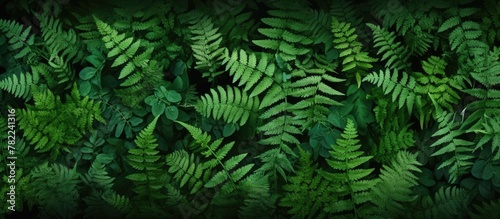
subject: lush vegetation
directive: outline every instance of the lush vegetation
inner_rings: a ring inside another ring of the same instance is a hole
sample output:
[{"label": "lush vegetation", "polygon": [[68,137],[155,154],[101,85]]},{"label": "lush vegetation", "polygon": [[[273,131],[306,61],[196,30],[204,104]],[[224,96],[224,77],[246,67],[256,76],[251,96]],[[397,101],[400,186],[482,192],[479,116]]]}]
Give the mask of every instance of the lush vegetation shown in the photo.
[{"label": "lush vegetation", "polygon": [[[213,0],[204,2],[107,0],[77,1],[50,0],[46,1],[25,0],[9,2],[0,0],[4,7],[0,21],[0,137],[2,147],[0,217],[32,211],[42,218],[219,218],[223,217],[270,218],[500,218],[500,46],[500,5],[494,0],[369,1],[360,3],[345,0],[327,1],[265,1]],[[8,130],[16,130],[16,197],[15,213],[8,209],[9,171],[7,156]],[[15,109],[15,127],[8,123],[9,109]]]}]

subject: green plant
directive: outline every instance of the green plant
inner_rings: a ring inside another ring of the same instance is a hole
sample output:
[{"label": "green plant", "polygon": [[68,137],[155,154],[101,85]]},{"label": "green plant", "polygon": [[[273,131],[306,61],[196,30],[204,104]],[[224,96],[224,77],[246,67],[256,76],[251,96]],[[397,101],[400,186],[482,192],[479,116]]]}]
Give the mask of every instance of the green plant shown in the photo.
[{"label": "green plant", "polygon": [[73,1],[0,1],[4,6],[0,23],[0,105],[4,106],[0,112],[0,145],[7,145],[0,155],[1,193],[15,192],[15,207],[10,196],[0,196],[0,218],[20,216],[20,212],[40,212],[34,217],[49,218],[233,218],[453,218],[457,217],[494,218],[497,214],[500,189],[500,54],[500,6],[493,0],[460,0],[367,2],[283,0],[228,1],[220,0],[172,2],[122,0],[88,1],[84,4]]}]

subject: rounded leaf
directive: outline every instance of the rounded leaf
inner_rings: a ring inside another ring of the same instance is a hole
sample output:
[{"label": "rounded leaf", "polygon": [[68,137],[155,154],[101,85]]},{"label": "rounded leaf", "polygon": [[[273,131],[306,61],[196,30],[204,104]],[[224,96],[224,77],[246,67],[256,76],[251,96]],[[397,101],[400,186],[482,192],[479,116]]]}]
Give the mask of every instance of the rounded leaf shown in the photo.
[{"label": "rounded leaf", "polygon": [[168,106],[167,108],[166,106],[165,113],[166,117],[171,120],[176,120],[178,118],[179,112],[177,107],[175,106]]},{"label": "rounded leaf", "polygon": [[118,123],[116,127],[115,133],[115,137],[119,137],[122,133],[125,126],[125,121],[122,121]]},{"label": "rounded leaf", "polygon": [[92,55],[91,55],[87,57],[86,56],[86,60],[90,63],[95,67],[98,67],[102,66],[104,61],[105,61],[102,57],[95,54],[94,54]]},{"label": "rounded leaf", "polygon": [[154,101],[152,104],[152,112],[154,117],[155,115],[155,117],[162,114],[165,110],[166,106],[165,103],[157,101]]},{"label": "rounded leaf", "polygon": [[236,130],[235,124],[226,124],[223,129],[223,136],[226,137],[231,136]]},{"label": "rounded leaf", "polygon": [[486,198],[490,197],[492,190],[491,186],[491,182],[489,181],[482,181],[479,185],[479,191],[482,197]]},{"label": "rounded leaf", "polygon": [[83,160],[91,160],[92,159],[92,155],[88,154],[83,154],[82,157]]},{"label": "rounded leaf", "polygon": [[436,181],[434,180],[432,171],[426,168],[423,168],[422,171],[422,173],[420,173],[419,179],[418,179],[421,184],[425,186],[430,187],[436,184]]},{"label": "rounded leaf", "polygon": [[99,154],[98,156],[97,154],[96,160],[101,163],[104,164],[109,164],[112,160],[113,162],[113,157],[107,154]]},{"label": "rounded leaf", "polygon": [[80,84],[79,89],[79,91],[82,96],[86,96],[90,93],[91,89],[91,85],[89,81],[84,81]]},{"label": "rounded leaf", "polygon": [[185,64],[182,60],[178,59],[179,60],[174,61],[174,63],[170,65],[169,71],[170,70],[174,75],[178,76],[184,74],[187,70],[186,62]]},{"label": "rounded leaf", "polygon": [[472,175],[477,178],[480,179],[482,178],[483,172],[484,169],[486,165],[486,161],[482,160],[477,160],[474,164],[471,170]]},{"label": "rounded leaf", "polygon": [[93,149],[88,147],[82,147],[80,150],[82,153],[87,154],[93,153]]},{"label": "rounded leaf", "polygon": [[169,90],[166,95],[166,97],[169,102],[176,103],[182,100],[182,97],[181,96],[177,91],[173,90]]},{"label": "rounded leaf", "polygon": [[142,118],[137,117],[133,117],[128,121],[130,122],[132,126],[136,126],[140,124],[143,120]]},{"label": "rounded leaf", "polygon": [[96,72],[96,69],[93,67],[86,67],[79,72],[79,77],[83,80],[88,80],[95,76]]},{"label": "rounded leaf", "polygon": [[156,96],[152,95],[150,96],[149,96],[144,99],[145,103],[152,106],[154,102],[157,102],[158,98]]},{"label": "rounded leaf", "polygon": [[183,81],[181,77],[179,76],[178,76],[174,79],[173,84],[173,88],[176,90],[181,91],[183,88]]},{"label": "rounded leaf", "polygon": [[494,173],[493,167],[492,167],[491,163],[489,163],[485,165],[482,173],[482,179],[485,180],[489,180],[493,177]]}]

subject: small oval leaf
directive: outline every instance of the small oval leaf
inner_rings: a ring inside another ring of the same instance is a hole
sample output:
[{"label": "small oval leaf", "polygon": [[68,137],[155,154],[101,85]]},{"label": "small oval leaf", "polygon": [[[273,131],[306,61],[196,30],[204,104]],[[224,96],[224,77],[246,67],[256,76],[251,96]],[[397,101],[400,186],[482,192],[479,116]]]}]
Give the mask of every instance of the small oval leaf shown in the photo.
[{"label": "small oval leaf", "polygon": [[171,120],[176,120],[178,118],[179,112],[177,107],[175,106],[168,106],[167,108],[166,106],[165,113],[166,117]]},{"label": "small oval leaf", "polygon": [[163,113],[164,113],[166,107],[165,103],[157,101],[154,101],[152,104],[152,110],[153,116],[157,117],[157,116],[162,114]]},{"label": "small oval leaf", "polygon": [[169,102],[176,103],[182,100],[182,97],[181,96],[177,91],[173,90],[169,90],[166,95],[166,97]]},{"label": "small oval leaf", "polygon": [[95,76],[96,72],[96,69],[93,67],[86,67],[80,71],[79,74],[80,78],[83,80],[88,80]]}]

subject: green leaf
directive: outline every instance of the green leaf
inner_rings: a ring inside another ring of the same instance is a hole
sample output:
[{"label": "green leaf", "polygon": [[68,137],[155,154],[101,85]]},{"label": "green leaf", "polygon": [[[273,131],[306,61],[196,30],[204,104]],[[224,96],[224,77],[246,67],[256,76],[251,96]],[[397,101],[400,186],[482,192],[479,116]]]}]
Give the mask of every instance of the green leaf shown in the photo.
[{"label": "green leaf", "polygon": [[79,89],[79,91],[82,96],[86,96],[90,93],[91,89],[91,85],[89,81],[84,81],[80,84]]},{"label": "green leaf", "polygon": [[122,133],[125,126],[126,121],[125,123],[125,121],[122,121],[118,123],[116,127],[115,133],[115,137],[119,137]]},{"label": "green leaf", "polygon": [[171,90],[167,91],[166,97],[169,102],[176,103],[182,100],[182,99],[181,95],[176,91],[174,90]]},{"label": "green leaf", "polygon": [[230,136],[231,135],[235,132],[236,128],[236,124],[232,123],[233,124],[226,124],[223,129],[223,136],[226,137]]},{"label": "green leaf", "polygon": [[483,171],[486,165],[486,161],[482,160],[479,160],[475,162],[472,168],[471,172],[474,177],[481,179],[483,175]]},{"label": "green leaf", "polygon": [[165,113],[166,117],[171,120],[176,120],[178,118],[179,112],[177,107],[175,106],[168,106],[167,108],[166,106]]},{"label": "green leaf", "polygon": [[154,117],[155,115],[155,117],[162,114],[163,113],[164,113],[166,107],[165,103],[158,101],[154,101],[152,104],[152,112]]},{"label": "green leaf", "polygon": [[88,147],[83,147],[79,150],[83,153],[88,154],[93,153],[93,149]]},{"label": "green leaf", "polygon": [[483,170],[482,177],[483,180],[489,180],[493,177],[494,173],[493,167],[492,167],[491,163],[489,163],[485,165]]},{"label": "green leaf", "polygon": [[87,57],[86,56],[86,60],[90,63],[95,67],[97,67],[101,66],[103,61],[105,61],[100,57],[95,55],[91,55]]},{"label": "green leaf", "polygon": [[179,91],[183,90],[183,81],[181,77],[179,76],[178,76],[174,79],[173,83],[173,87],[174,89]]},{"label": "green leaf", "polygon": [[143,120],[142,118],[137,117],[133,117],[128,121],[130,122],[132,126],[136,126],[140,124]]},{"label": "green leaf", "polygon": [[104,164],[109,164],[112,160],[113,162],[113,157],[107,154],[103,154],[105,153],[97,155],[96,160],[101,163]]},{"label": "green leaf", "polygon": [[419,182],[425,186],[430,187],[435,185],[436,183],[436,182],[433,177],[435,177],[434,176],[432,171],[426,168],[422,168],[422,172],[419,175],[419,179],[418,177]]},{"label": "green leaf", "polygon": [[176,60],[170,67],[169,69],[174,75],[179,76],[186,72],[187,68],[186,64],[181,60]]},{"label": "green leaf", "polygon": [[156,96],[152,95],[147,97],[144,99],[144,101],[145,103],[152,106],[154,103],[158,101],[158,98]]},{"label": "green leaf", "polygon": [[83,80],[88,80],[95,76],[97,70],[93,67],[86,67],[79,72],[79,77]]},{"label": "green leaf", "polygon": [[83,160],[91,160],[92,159],[92,155],[88,154],[83,154],[82,157]]}]

